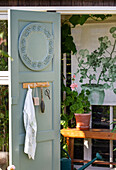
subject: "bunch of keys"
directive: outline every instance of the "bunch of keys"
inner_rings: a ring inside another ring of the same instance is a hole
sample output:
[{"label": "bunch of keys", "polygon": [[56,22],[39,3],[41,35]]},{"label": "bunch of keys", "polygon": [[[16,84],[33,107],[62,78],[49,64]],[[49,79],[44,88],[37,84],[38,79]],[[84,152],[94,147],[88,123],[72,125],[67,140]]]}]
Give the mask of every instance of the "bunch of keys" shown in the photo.
[{"label": "bunch of keys", "polygon": [[48,89],[47,88],[44,92],[44,93],[50,100],[50,90]]}]

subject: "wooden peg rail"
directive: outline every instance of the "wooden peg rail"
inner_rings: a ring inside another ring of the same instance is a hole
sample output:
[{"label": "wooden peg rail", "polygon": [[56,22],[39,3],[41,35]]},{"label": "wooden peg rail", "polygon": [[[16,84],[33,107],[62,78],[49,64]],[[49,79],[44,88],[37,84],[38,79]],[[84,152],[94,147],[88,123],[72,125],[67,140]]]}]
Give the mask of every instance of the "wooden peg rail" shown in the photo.
[{"label": "wooden peg rail", "polygon": [[50,87],[49,82],[38,82],[34,83],[23,83],[23,88],[28,88],[28,84],[30,87],[30,88],[43,87],[49,87],[49,85]]}]

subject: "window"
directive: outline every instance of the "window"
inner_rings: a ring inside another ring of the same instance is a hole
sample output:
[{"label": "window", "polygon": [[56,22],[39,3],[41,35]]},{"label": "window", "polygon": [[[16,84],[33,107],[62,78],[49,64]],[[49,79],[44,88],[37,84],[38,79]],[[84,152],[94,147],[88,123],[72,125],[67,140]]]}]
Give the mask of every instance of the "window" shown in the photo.
[{"label": "window", "polygon": [[[9,142],[9,99],[8,101],[9,95],[9,79],[8,58],[3,56],[3,52],[7,52],[8,50],[8,21],[6,20],[0,20],[0,152],[2,155],[2,159],[6,160],[3,165],[3,160],[1,160],[0,165],[1,168],[6,167],[7,167],[8,163]],[[1,17],[0,19],[2,19],[1,14],[0,17]]]}]

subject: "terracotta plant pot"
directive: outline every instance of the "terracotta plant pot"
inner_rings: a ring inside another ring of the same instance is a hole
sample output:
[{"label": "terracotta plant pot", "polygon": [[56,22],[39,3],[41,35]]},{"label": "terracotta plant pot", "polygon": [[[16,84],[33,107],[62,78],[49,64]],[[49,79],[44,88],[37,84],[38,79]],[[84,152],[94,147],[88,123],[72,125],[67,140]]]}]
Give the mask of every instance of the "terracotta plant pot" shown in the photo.
[{"label": "terracotta plant pot", "polygon": [[90,122],[91,114],[90,113],[88,114],[79,114],[75,113],[76,124],[76,128],[79,130],[88,130],[90,127]]}]

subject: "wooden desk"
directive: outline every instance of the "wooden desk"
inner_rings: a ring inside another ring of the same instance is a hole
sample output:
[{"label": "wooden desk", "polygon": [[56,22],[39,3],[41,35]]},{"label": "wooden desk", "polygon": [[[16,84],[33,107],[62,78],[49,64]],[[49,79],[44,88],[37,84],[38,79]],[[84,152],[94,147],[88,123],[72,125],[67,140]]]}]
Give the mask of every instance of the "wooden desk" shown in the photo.
[{"label": "wooden desk", "polygon": [[[77,162],[77,160],[74,160],[74,138],[86,138],[97,139],[112,140],[116,140],[116,132],[112,132],[111,130],[107,129],[91,129],[84,131],[78,130],[75,128],[70,128],[66,129],[61,129],[61,134],[65,137],[67,138],[68,149],[70,157],[71,157],[72,163],[75,162]],[[112,164],[114,163],[110,163],[108,164]],[[73,170],[73,165],[72,168]],[[104,164],[106,164],[105,162]],[[103,165],[103,162],[102,163]]]}]

